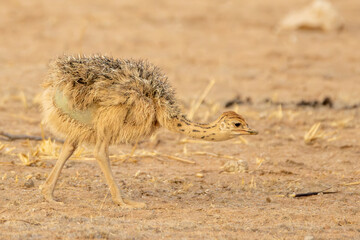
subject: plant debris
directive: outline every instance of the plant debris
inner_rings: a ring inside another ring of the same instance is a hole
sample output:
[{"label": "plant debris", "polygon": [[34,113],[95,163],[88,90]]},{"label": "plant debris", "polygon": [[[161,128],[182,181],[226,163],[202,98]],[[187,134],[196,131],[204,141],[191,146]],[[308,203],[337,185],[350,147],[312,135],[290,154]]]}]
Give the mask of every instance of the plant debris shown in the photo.
[{"label": "plant debris", "polygon": [[225,108],[229,108],[233,106],[234,105],[251,104],[252,104],[252,99],[250,97],[246,97],[244,101],[241,97],[241,96],[237,95],[234,99],[230,100],[225,103]]},{"label": "plant debris", "polygon": [[333,101],[330,97],[326,97],[320,102],[316,100],[312,101],[310,101],[302,100],[297,103],[296,106],[309,106],[315,108],[321,106],[326,106],[330,108],[333,108]]},{"label": "plant debris", "polygon": [[[314,107],[312,108],[324,107],[333,108],[334,106],[334,101],[331,97],[327,96],[320,100],[300,100],[296,102],[289,102],[279,101],[273,100],[269,98],[265,98],[263,101],[264,103],[268,103],[272,105],[292,106],[303,107]],[[353,104],[355,105],[343,106],[342,109],[352,109],[360,107],[360,104]]]},{"label": "plant debris", "polygon": [[[336,139],[336,138],[334,135],[334,133],[321,131],[320,129],[321,123],[319,122],[313,125],[308,132],[306,132],[304,136],[304,140],[305,144],[312,144],[315,140],[322,139],[326,139],[327,137],[327,141],[332,141]],[[332,138],[329,138],[330,137]]]},{"label": "plant debris", "polygon": [[205,88],[203,92],[197,100],[192,106],[187,116],[190,120],[192,119],[202,103],[204,102],[204,100],[214,85],[216,81],[214,80],[216,79],[212,79],[209,83],[207,87]]},{"label": "plant debris", "polygon": [[[2,136],[8,141],[23,140],[27,140],[42,141],[44,138],[42,136],[38,136],[24,135],[23,134],[17,135],[8,133],[1,131],[0,132],[0,136]],[[58,142],[62,143],[65,141],[58,139],[54,138],[54,140]]]},{"label": "plant debris", "polygon": [[15,135],[7,133],[1,131],[0,134],[0,136],[2,136],[6,138],[6,140],[10,141],[19,140],[27,139],[31,140],[40,141],[42,140],[42,137],[38,136],[21,135]]}]

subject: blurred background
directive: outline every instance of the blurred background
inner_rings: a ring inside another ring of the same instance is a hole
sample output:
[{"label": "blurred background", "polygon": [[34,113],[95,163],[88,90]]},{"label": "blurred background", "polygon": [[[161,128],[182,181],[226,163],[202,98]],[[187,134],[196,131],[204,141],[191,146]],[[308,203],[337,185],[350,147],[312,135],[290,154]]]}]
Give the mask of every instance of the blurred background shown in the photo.
[{"label": "blurred background", "polygon": [[39,86],[45,76],[49,60],[63,54],[92,54],[99,53],[119,58],[139,58],[146,59],[162,68],[169,77],[171,83],[177,90],[179,98],[186,102],[204,89],[213,78],[216,82],[208,97],[214,101],[224,102],[230,98],[239,95],[252,98],[254,102],[262,101],[268,97],[283,101],[319,98],[330,96],[342,102],[355,103],[359,101],[360,84],[356,84],[360,73],[359,59],[360,17],[360,3],[356,0],[333,0],[332,4],[343,20],[343,27],[339,30],[279,30],[279,25],[287,14],[302,9],[312,3],[308,0],[278,0],[270,1],[258,0],[250,1],[234,0],[154,1],[150,0],[118,1],[80,1],[2,0],[0,11],[1,15],[0,22],[0,94],[17,92],[21,89],[29,99],[40,91]]}]

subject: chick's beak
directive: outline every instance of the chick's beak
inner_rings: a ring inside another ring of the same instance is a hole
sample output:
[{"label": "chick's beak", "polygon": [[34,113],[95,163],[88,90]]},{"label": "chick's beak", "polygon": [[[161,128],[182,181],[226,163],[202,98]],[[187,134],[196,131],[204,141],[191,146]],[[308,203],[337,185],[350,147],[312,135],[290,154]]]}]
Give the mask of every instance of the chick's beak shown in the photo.
[{"label": "chick's beak", "polygon": [[258,133],[258,131],[251,129],[243,129],[239,130],[236,130],[235,133],[237,135],[257,135]]},{"label": "chick's beak", "polygon": [[250,135],[257,135],[258,133],[258,131],[250,129],[246,130],[245,131]]}]

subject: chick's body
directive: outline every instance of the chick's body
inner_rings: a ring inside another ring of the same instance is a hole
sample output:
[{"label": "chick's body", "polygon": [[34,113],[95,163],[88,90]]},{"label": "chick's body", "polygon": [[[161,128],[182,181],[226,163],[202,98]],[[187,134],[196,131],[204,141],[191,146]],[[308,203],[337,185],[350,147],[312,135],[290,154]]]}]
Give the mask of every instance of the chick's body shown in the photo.
[{"label": "chick's body", "polygon": [[258,133],[249,128],[245,120],[239,115],[233,112],[225,112],[215,121],[207,124],[203,124],[190,121],[180,112],[172,88],[167,84],[167,79],[158,68],[144,61],[124,60],[114,59],[102,56],[80,57],[63,56],[50,63],[50,74],[44,85],[43,103],[44,121],[57,136],[62,136],[65,140],[62,150],[56,163],[46,181],[41,187],[43,196],[50,202],[55,203],[53,193],[62,168],[82,141],[94,144],[94,155],[107,181],[114,203],[124,207],[145,207],[145,203],[138,203],[124,197],[118,187],[111,169],[108,149],[110,144],[125,142],[135,142],[144,137],[151,135],[158,127],[162,126],[172,131],[184,134],[190,137],[211,141],[221,141],[233,138],[239,135],[253,135]]},{"label": "chick's body", "polygon": [[179,114],[179,109],[176,103],[172,88],[168,85],[166,76],[156,67],[144,61],[124,60],[114,59],[102,56],[84,57],[74,57],[64,56],[57,59],[50,64],[50,73],[48,79],[44,84],[45,90],[43,96],[44,121],[56,135],[60,135],[67,138],[76,139],[80,142],[96,143],[97,140],[104,140],[110,143],[133,142],[150,135],[161,125],[166,124],[166,119],[176,118]]}]

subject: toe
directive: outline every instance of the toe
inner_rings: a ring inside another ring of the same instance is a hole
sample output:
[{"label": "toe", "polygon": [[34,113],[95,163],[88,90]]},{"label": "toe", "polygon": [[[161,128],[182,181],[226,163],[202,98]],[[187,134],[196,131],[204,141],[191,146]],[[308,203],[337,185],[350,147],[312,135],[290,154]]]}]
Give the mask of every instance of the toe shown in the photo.
[{"label": "toe", "polygon": [[114,202],[118,205],[123,208],[145,208],[146,206],[146,204],[145,203],[137,202],[127,199],[114,199]]},{"label": "toe", "polygon": [[137,202],[127,199],[122,200],[128,205],[132,206],[134,208],[145,208],[146,206],[146,204],[141,202]]},{"label": "toe", "polygon": [[56,201],[53,197],[54,196],[44,196],[44,197],[46,200],[47,201],[52,204],[63,205],[64,203],[60,201]]},{"label": "toe", "polygon": [[63,204],[63,202],[57,201],[54,199],[53,194],[46,191],[42,191],[42,195],[44,196],[45,200],[52,204],[64,205]]}]

